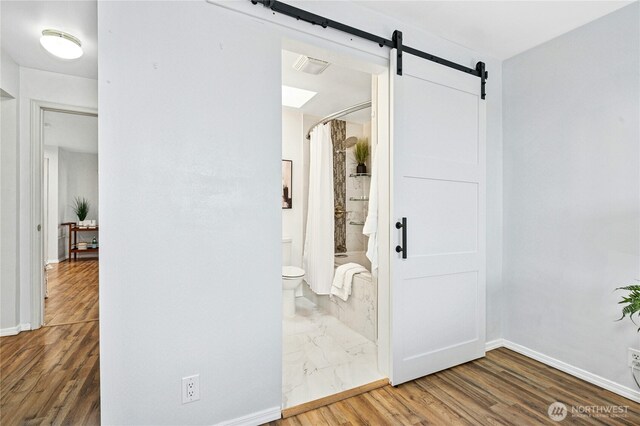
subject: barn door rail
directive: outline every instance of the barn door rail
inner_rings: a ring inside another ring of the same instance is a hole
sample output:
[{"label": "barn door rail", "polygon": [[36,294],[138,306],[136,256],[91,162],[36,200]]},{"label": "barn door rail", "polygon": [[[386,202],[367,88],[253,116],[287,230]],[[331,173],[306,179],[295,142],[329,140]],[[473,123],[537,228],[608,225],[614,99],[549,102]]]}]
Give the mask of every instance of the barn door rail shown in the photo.
[{"label": "barn door rail", "polygon": [[261,4],[274,12],[279,13],[325,28],[332,28],[369,41],[377,43],[380,47],[397,48],[397,67],[396,71],[398,75],[402,75],[402,56],[404,52],[439,64],[480,78],[481,88],[481,98],[485,100],[486,94],[486,82],[488,75],[484,62],[477,62],[476,67],[472,68],[453,62],[408,46],[403,44],[402,32],[398,30],[394,31],[392,39],[388,39],[330,19],[287,4],[280,1],[272,0],[250,0],[254,5]]}]

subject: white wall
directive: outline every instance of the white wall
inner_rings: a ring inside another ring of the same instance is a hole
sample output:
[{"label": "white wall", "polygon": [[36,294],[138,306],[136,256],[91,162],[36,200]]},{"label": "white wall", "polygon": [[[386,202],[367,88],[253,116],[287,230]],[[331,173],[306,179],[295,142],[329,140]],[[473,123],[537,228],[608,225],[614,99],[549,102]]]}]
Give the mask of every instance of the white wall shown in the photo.
[{"label": "white wall", "polygon": [[504,206],[505,218],[504,275],[508,296],[505,314],[505,337],[511,341],[619,384],[635,389],[627,363],[627,347],[638,347],[637,327],[627,320],[619,322],[621,293],[612,291],[617,287],[634,283],[640,276],[640,142],[639,125],[640,105],[639,8],[637,2],[504,62]]},{"label": "white wall", "polygon": [[19,167],[20,173],[19,190],[19,215],[21,219],[19,228],[20,254],[20,289],[19,293],[20,307],[20,322],[29,323],[31,319],[31,276],[30,272],[31,252],[30,230],[31,204],[31,170],[30,166],[31,156],[31,116],[32,100],[45,101],[65,105],[92,108],[97,108],[97,81],[90,79],[20,67],[20,132]]},{"label": "white wall", "polygon": [[[56,263],[64,258],[60,256],[59,251],[61,232],[59,213],[59,150],[57,146],[52,146],[44,145],[44,158],[49,160],[48,179],[49,186],[48,201],[48,218],[44,217],[47,222],[45,229],[47,233],[47,248],[45,252],[49,257],[45,260],[51,263]],[[43,191],[47,190],[45,187]]]},{"label": "white wall", "polygon": [[[68,258],[68,228],[59,225],[68,222],[74,222],[78,220],[73,210],[76,196],[83,197],[89,201],[90,207],[86,220],[98,220],[99,212],[98,169],[98,154],[82,153],[74,152],[54,146],[45,145],[44,153],[45,158],[49,158],[49,196],[48,249],[50,261],[55,262]],[[78,240],[90,242],[94,236],[99,239],[98,232],[83,232],[78,234]],[[90,257],[95,255],[79,253],[80,257]]]},{"label": "white wall", "polygon": [[0,88],[13,97],[13,99],[3,97],[1,101],[0,168],[0,328],[0,334],[13,333],[18,330],[14,328],[19,325],[18,262],[19,245],[18,234],[19,219],[18,212],[18,201],[19,181],[18,177],[19,97],[19,67],[3,50],[0,59]]},{"label": "white wall", "polygon": [[60,149],[60,166],[59,219],[60,223],[69,222],[79,220],[73,210],[76,197],[85,198],[89,201],[89,210],[86,220],[98,220],[99,212],[98,171],[98,154],[81,153]]},{"label": "white wall", "polygon": [[489,79],[487,83],[487,123],[486,156],[486,267],[486,340],[489,341],[503,337],[504,319],[504,308],[507,304],[505,283],[503,279],[503,126],[502,117],[503,111],[502,96],[503,92],[502,79],[502,63],[490,63]]},{"label": "white wall", "polygon": [[[278,200],[281,189],[282,128],[280,100],[280,41],[260,23],[202,2],[104,2],[99,4],[100,82],[99,150],[101,205],[100,327],[101,349],[101,412],[103,424],[211,424],[267,409],[279,413],[281,393],[281,206]],[[200,401],[181,405],[181,377],[200,374]],[[248,57],[260,65],[259,73],[246,62]]]},{"label": "white wall", "polygon": [[293,200],[292,209],[282,209],[282,236],[292,238],[291,255],[291,265],[302,267],[303,237],[303,218],[306,214],[305,199],[308,195],[303,189],[303,176],[308,173],[308,163],[305,164],[303,154],[303,144],[307,143],[303,135],[303,113],[298,109],[282,107],[282,159],[293,160],[292,192]]},{"label": "white wall", "polygon": [[[98,11],[100,47],[100,110],[101,270],[101,390],[103,423],[210,424],[264,410],[277,416],[281,400],[281,290],[280,267],[281,210],[278,202],[281,182],[280,53],[283,31],[307,41],[324,42],[204,2],[101,2]],[[389,35],[398,27],[415,46],[472,66],[481,55],[370,12],[353,3],[309,3],[309,8],[371,31]],[[231,2],[224,5],[356,47],[355,56],[389,54],[374,44],[273,14],[248,2]],[[180,405],[180,377],[200,372],[201,401]],[[500,140],[499,122],[501,99],[488,97],[489,145]],[[147,211],[147,221],[133,224],[131,211]],[[485,57],[490,71],[501,65]],[[259,65],[260,73],[247,63],[247,57]],[[490,80],[490,89],[500,85],[500,80]],[[345,46],[331,45],[344,53]]]}]

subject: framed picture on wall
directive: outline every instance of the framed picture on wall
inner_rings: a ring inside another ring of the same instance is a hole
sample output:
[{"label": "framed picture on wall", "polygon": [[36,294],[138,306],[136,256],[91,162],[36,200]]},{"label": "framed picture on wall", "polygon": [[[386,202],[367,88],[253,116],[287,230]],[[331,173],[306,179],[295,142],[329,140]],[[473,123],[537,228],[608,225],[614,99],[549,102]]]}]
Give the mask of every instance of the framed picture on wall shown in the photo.
[{"label": "framed picture on wall", "polygon": [[282,209],[292,209],[292,160],[282,160],[282,190],[281,197]]}]

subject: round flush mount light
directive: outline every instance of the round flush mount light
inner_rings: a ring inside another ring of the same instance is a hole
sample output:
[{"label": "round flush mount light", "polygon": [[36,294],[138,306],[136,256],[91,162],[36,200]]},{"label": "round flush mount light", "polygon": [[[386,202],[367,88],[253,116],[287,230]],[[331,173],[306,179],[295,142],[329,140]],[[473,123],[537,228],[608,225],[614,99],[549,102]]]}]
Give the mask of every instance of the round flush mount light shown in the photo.
[{"label": "round flush mount light", "polygon": [[67,33],[58,30],[48,29],[42,30],[42,36],[40,40],[41,45],[50,53],[62,59],[75,59],[81,57],[83,53],[80,40],[77,38]]}]

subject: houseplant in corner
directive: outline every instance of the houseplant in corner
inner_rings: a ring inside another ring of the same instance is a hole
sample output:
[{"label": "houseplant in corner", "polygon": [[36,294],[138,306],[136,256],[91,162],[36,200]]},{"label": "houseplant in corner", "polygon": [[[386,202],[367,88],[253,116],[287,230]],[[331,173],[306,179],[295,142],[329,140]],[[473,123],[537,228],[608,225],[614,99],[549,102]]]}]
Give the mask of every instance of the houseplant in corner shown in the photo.
[{"label": "houseplant in corner", "polygon": [[[618,288],[615,290],[624,290],[628,291],[628,293],[618,304],[628,304],[622,308],[622,317],[618,321],[623,319],[627,314],[632,321],[632,322],[637,325],[633,319],[634,314],[640,317],[640,285],[636,284]],[[638,328],[638,332],[640,332],[640,328]]]},{"label": "houseplant in corner", "polygon": [[89,211],[89,203],[87,199],[83,197],[76,197],[74,201],[74,205],[72,207],[74,212],[77,216],[79,221],[78,226],[83,226]]},{"label": "houseplant in corner", "polygon": [[355,159],[357,163],[356,173],[361,174],[367,173],[366,162],[369,155],[369,146],[368,141],[365,137],[364,139],[359,139],[355,146],[354,151]]}]

